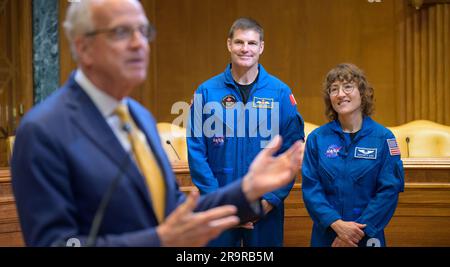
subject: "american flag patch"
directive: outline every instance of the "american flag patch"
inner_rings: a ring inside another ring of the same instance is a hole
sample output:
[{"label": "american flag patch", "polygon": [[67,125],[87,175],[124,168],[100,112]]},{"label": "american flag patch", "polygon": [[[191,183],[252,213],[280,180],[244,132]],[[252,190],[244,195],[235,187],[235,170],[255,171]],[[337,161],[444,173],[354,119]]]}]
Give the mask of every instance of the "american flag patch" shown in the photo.
[{"label": "american flag patch", "polygon": [[290,101],[292,105],[296,105],[297,103],[293,94],[290,94],[289,99],[290,97]]},{"label": "american flag patch", "polygon": [[395,138],[391,139],[387,139],[387,141],[391,157],[392,156],[399,155],[401,154],[397,142]]}]

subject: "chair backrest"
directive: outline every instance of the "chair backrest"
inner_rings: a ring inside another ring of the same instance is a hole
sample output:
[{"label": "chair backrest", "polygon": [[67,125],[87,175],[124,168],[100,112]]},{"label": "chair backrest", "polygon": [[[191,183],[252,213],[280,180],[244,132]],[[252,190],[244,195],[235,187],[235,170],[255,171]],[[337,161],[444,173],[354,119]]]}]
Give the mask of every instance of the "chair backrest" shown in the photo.
[{"label": "chair backrest", "polygon": [[304,122],[304,126],[305,138],[306,139],[309,134],[315,129],[319,127],[318,125],[312,123],[306,122]]},{"label": "chair backrest", "polygon": [[[187,152],[186,133],[186,129],[170,123],[165,122],[157,123],[157,128],[160,136],[162,145],[171,162],[182,161],[187,161]],[[180,158],[179,160],[177,156],[177,152]],[[171,145],[166,142],[170,141]],[[173,147],[172,149],[171,144]]]},{"label": "chair backrest", "polygon": [[450,157],[450,126],[443,125],[427,120],[417,120],[395,127],[388,127],[395,135],[401,151],[402,157]]}]

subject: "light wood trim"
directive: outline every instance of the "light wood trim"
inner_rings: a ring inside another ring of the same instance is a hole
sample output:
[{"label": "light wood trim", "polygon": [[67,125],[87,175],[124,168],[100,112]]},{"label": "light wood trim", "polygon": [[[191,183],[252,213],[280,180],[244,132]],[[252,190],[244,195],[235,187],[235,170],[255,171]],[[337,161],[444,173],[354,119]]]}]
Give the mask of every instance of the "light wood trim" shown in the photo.
[{"label": "light wood trim", "polygon": [[11,178],[10,170],[7,168],[0,168],[0,182],[10,182]]},{"label": "light wood trim", "polygon": [[176,162],[171,162],[172,167],[175,174],[184,173],[188,173],[190,172],[188,162],[184,161],[178,161]]},{"label": "light wood trim", "polygon": [[[408,189],[427,189],[446,190],[450,190],[450,183],[405,183],[405,188]],[[301,189],[302,187],[301,183],[295,183],[292,190]]]},{"label": "light wood trim", "polygon": [[405,183],[405,188],[408,189],[427,189],[446,190],[450,190],[450,183]]},{"label": "light wood trim", "polygon": [[[450,169],[450,158],[402,158],[404,169]],[[190,173],[188,162],[184,161],[171,162],[173,170],[175,174],[189,174]],[[4,180],[9,181],[10,173],[9,168],[0,168],[0,181]]]},{"label": "light wood trim", "polygon": [[450,158],[402,158],[403,164],[404,169],[415,169],[419,168],[436,169],[450,169]]},{"label": "light wood trim", "polygon": [[[450,158],[402,158],[404,169],[425,169],[423,168],[430,169],[450,169]],[[189,169],[188,162],[183,161],[179,162],[172,162],[172,167],[175,174],[184,173],[189,173]]]}]

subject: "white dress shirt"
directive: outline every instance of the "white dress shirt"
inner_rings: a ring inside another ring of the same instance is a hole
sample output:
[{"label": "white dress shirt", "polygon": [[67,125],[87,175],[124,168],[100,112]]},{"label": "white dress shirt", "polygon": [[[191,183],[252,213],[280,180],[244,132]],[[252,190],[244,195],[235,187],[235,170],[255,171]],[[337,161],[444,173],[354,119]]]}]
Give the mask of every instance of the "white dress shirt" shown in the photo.
[{"label": "white dress shirt", "polygon": [[130,152],[131,148],[131,145],[126,132],[122,128],[121,122],[118,116],[114,114],[114,112],[118,105],[122,103],[126,105],[127,103],[127,97],[119,101],[96,87],[84,74],[81,69],[77,69],[75,76],[75,80],[86,93],[90,98],[94,104],[99,110],[108,124],[111,128],[125,150],[125,151]]}]

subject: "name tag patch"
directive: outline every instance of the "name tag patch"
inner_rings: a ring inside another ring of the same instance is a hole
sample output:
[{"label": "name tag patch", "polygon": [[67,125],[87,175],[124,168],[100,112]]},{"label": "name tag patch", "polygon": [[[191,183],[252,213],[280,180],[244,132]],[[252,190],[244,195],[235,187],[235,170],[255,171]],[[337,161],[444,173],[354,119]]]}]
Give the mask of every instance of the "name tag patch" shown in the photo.
[{"label": "name tag patch", "polygon": [[253,107],[256,108],[261,108],[272,109],[273,107],[273,98],[264,98],[254,97],[253,100]]},{"label": "name tag patch", "polygon": [[370,148],[356,147],[354,157],[357,158],[367,159],[371,159],[375,160],[377,157],[377,149],[375,148]]}]

